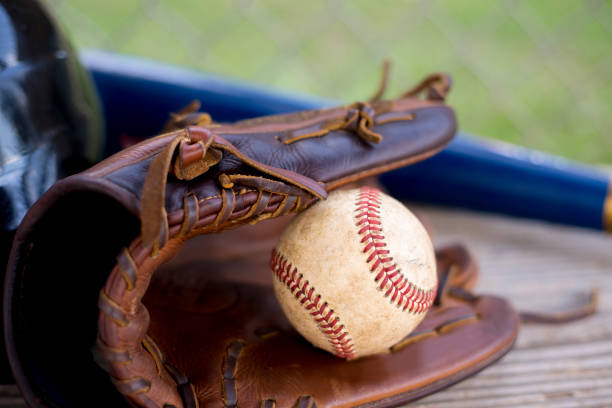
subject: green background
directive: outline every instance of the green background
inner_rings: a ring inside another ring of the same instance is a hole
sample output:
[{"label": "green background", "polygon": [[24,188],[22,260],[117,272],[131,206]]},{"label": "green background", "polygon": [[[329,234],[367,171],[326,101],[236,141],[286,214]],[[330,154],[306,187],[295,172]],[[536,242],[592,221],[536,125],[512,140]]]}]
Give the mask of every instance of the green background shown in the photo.
[{"label": "green background", "polygon": [[64,26],[77,46],[99,48],[161,60],[280,89],[329,97],[344,101],[363,100],[373,93],[379,83],[381,60],[390,58],[392,65],[388,96],[399,94],[431,71],[446,71],[454,77],[454,87],[448,102],[456,108],[461,129],[485,136],[544,150],[571,158],[594,163],[612,163],[612,139],[608,134],[611,125],[612,77],[612,2],[555,0],[521,1],[402,1],[379,0],[331,1],[312,0],[296,2],[278,0],[204,1],[104,0],[46,0],[47,4]]}]

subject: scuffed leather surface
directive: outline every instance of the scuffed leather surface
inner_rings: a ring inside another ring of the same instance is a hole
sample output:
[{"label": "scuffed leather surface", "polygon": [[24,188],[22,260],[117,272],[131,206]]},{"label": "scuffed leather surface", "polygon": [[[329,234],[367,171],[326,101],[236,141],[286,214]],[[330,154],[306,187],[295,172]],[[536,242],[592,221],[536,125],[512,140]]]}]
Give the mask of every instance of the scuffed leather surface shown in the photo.
[{"label": "scuffed leather surface", "polygon": [[[418,161],[435,152],[451,140],[456,130],[456,123],[453,111],[443,103],[407,99],[397,106],[403,112],[417,113],[415,120],[377,125],[372,128],[383,135],[383,141],[376,145],[365,142],[350,131],[335,131],[323,137],[308,139],[286,145],[275,138],[281,132],[268,130],[276,124],[283,126],[283,115],[276,116],[277,120],[246,131],[243,125],[226,125],[212,131],[226,139],[247,156],[265,164],[297,173],[321,183],[331,183],[344,178],[357,175],[366,170],[377,169],[376,174],[398,166],[400,161],[412,159]],[[156,153],[173,136],[170,134],[155,141],[149,141],[119,153],[86,173],[98,175],[132,193],[136,199],[140,199],[145,174]],[[188,183],[170,178],[167,185],[166,208],[169,214],[183,207],[182,199],[189,190],[202,197],[220,194],[216,181],[220,173],[239,174],[252,174],[254,170],[230,155],[225,155],[222,161],[206,176]],[[336,108],[336,117],[342,117],[344,110]],[[104,174],[100,173],[99,169],[105,169]]]},{"label": "scuffed leather surface", "polygon": [[[287,220],[281,219],[213,236],[204,236],[193,239],[173,261],[158,270],[144,301],[151,315],[150,335],[165,352],[167,360],[188,376],[194,385],[201,406],[224,407],[224,387],[222,370],[229,346],[237,342],[243,343],[234,376],[238,406],[256,407],[266,399],[276,400],[276,407],[292,407],[302,397],[311,396],[318,407],[343,407],[371,404],[375,406],[394,406],[401,402],[409,401],[449,385],[487,365],[505,353],[513,343],[518,326],[518,316],[507,302],[496,297],[482,296],[471,302],[446,297],[441,304],[433,308],[414,333],[432,332],[455,321],[473,317],[474,321],[410,344],[399,350],[388,354],[347,362],[313,347],[294,330],[284,316],[273,294],[268,263],[270,250]],[[439,253],[440,271],[445,271],[456,249],[450,248]]]},{"label": "scuffed leather surface", "polygon": [[[345,131],[332,132],[324,137],[303,140],[290,145],[283,145],[274,138],[277,132],[258,133],[247,139],[239,135],[231,134],[231,129],[222,129],[222,135],[244,152],[249,152],[267,164],[288,169],[323,182],[330,182],[362,170],[381,165],[380,159],[369,153],[375,148],[390,163],[404,158],[408,150],[415,153],[428,151],[433,149],[455,132],[455,124],[450,109],[443,105],[421,106],[417,105],[413,107],[406,107],[405,112],[416,113],[416,120],[402,123],[390,123],[374,126],[373,130],[384,135],[382,142],[377,145],[371,145],[354,136],[351,132]],[[313,161],[303,156],[302,151],[316,152],[317,160]],[[342,161],[340,152],[351,159]]]},{"label": "scuffed leather surface", "polygon": [[[5,286],[5,331],[10,361],[17,381],[29,405],[44,407],[120,406],[127,403],[115,389],[108,376],[94,360],[98,313],[97,299],[116,261],[117,254],[139,236],[140,203],[142,186],[151,161],[176,134],[170,133],[132,147],[106,160],[87,171],[56,183],[30,211],[16,234]],[[288,145],[279,143],[270,129],[271,122],[283,120],[275,117],[256,128],[240,125],[217,128],[240,152],[253,160],[307,177],[327,189],[376,173],[423,159],[441,149],[453,136],[455,125],[453,112],[442,103],[408,99],[397,103],[400,110],[418,109],[416,120],[382,125],[373,129],[383,134],[383,141],[377,145],[369,144],[349,131],[335,131],[323,137],[304,140]],[[172,228],[180,227],[185,195],[193,193],[201,200],[221,195],[218,174],[262,173],[227,154],[220,163],[202,176],[190,181],[180,181],[168,174],[165,205]],[[201,209],[200,217],[211,221],[220,206],[220,199],[210,199]],[[164,352],[169,353],[169,361],[182,368],[186,360],[193,360],[188,354],[178,355],[164,348],[166,340],[159,338]],[[201,373],[187,367],[199,394],[208,392]],[[163,316],[151,314],[150,334],[158,333]],[[240,298],[246,298],[261,289],[240,283]],[[239,185],[233,189],[237,204],[246,202],[247,192]],[[242,268],[240,273],[255,277],[250,268]],[[230,275],[229,267],[214,269],[213,276],[224,270]],[[263,312],[274,314],[274,310],[262,303]],[[197,301],[189,307],[197,311],[202,309]],[[194,343],[194,357],[202,349]],[[214,305],[214,296],[204,301]],[[148,319],[143,318],[141,328],[146,326]],[[157,312],[158,306],[146,304]],[[209,253],[199,248],[198,253]],[[186,277],[181,283],[189,284]]]}]

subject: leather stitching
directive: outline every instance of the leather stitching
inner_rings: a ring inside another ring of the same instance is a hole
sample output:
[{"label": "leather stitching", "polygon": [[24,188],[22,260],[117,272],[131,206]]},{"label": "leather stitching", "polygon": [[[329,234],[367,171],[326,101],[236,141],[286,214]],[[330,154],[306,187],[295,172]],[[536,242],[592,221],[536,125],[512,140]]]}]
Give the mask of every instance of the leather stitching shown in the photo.
[{"label": "leather stitching", "polygon": [[183,215],[183,222],[181,228],[179,232],[179,236],[185,235],[191,231],[195,225],[199,217],[199,202],[197,197],[195,193],[190,193],[184,197],[183,202]]},{"label": "leather stitching", "polygon": [[239,356],[244,346],[244,343],[240,341],[234,341],[228,345],[225,356],[222,369],[223,393],[225,408],[233,408],[237,406],[237,391],[235,381],[235,377],[237,369]]},{"label": "leather stitching", "polygon": [[102,352],[105,360],[111,363],[116,364],[128,364],[132,362],[129,352],[125,349],[121,348],[111,347],[106,344],[98,337],[96,341],[96,346],[98,350]]},{"label": "leather stitching", "polygon": [[415,119],[417,114],[413,113],[408,113],[406,114],[402,114],[398,115],[392,114],[383,115],[380,117],[375,119],[375,125],[381,125],[401,120],[404,121],[411,121]]},{"label": "leather stitching", "polygon": [[199,403],[195,389],[195,388],[188,378],[171,364],[164,360],[164,366],[167,372],[172,378],[176,384],[178,392],[182,400],[184,408],[199,408]]},{"label": "leather stitching", "polygon": [[359,192],[355,203],[356,225],[359,229],[358,234],[362,237],[360,242],[363,246],[363,252],[368,254],[367,262],[370,266],[370,271],[375,274],[374,280],[378,285],[378,289],[385,292],[384,297],[390,297],[390,302],[405,311],[416,314],[422,313],[428,310],[434,301],[436,289],[424,289],[417,286],[406,278],[398,267],[390,253],[385,239],[380,212],[381,208],[381,196],[379,190],[368,187],[362,187]]},{"label": "leather stitching", "polygon": [[113,300],[105,293],[104,289],[100,290],[98,305],[99,309],[115,323],[120,327],[124,327],[128,325],[130,321],[128,319],[125,312],[120,305]]},{"label": "leather stitching", "polygon": [[134,290],[135,284],[137,278],[135,262],[131,257],[130,253],[124,248],[120,253],[117,260],[117,265],[122,276],[126,283],[127,289],[129,291]]},{"label": "leather stitching", "polygon": [[277,208],[271,215],[272,218],[278,217],[279,215],[283,213],[284,209],[284,208],[287,204],[289,196],[290,195],[284,195],[284,197]]},{"label": "leather stitching", "polygon": [[262,400],[259,405],[259,408],[276,408],[276,401],[273,399],[264,399],[266,400]]},{"label": "leather stitching", "polygon": [[340,319],[315,290],[297,269],[283,256],[274,249],[270,261],[270,265],[275,275],[280,282],[286,286],[295,297],[304,307],[314,319],[319,329],[325,336],[333,348],[335,356],[350,359],[355,357],[355,350],[352,339],[344,325],[340,323]]},{"label": "leather stitching", "polygon": [[415,332],[411,333],[406,337],[391,347],[389,351],[395,352],[400,350],[411,344],[413,344],[429,338],[438,336],[444,334],[464,325],[474,323],[478,321],[479,317],[478,315],[468,315],[450,320],[440,325],[429,331],[421,332]]},{"label": "leather stitching", "polygon": [[317,408],[316,402],[315,401],[313,397],[309,395],[304,395],[306,396],[300,396],[296,402],[293,407],[296,408]]},{"label": "leather stitching", "polygon": [[[183,401],[185,408],[197,408],[198,404],[194,389],[188,378],[165,362],[165,358],[161,350],[149,336],[145,335],[139,345],[151,358],[156,368],[157,375],[161,377],[162,365],[174,380],[180,397]],[[118,378],[110,376],[112,381],[120,392],[127,397],[142,402],[146,401],[147,406],[160,406],[156,398],[151,399],[147,396],[155,380],[154,378],[144,378],[140,376],[128,378]],[[102,289],[99,296],[99,308],[102,313],[121,328],[126,327],[131,321],[127,318],[135,313],[128,313],[120,307],[119,303],[113,299]],[[103,332],[99,332],[97,341],[99,349],[104,356],[105,361],[111,365],[128,365],[134,362],[131,357],[128,350],[125,350],[126,356],[116,353],[124,350],[109,347],[105,341]],[[140,243],[136,240],[134,245],[129,248],[124,248],[124,254],[137,266],[136,258],[132,254],[138,251]],[[121,275],[121,270],[119,264],[117,264],[110,275]],[[123,295],[129,294],[126,285]],[[119,335],[119,333],[110,334],[111,338]],[[163,406],[173,406],[166,402]],[[125,303],[127,299],[122,299],[121,304]]]},{"label": "leather stitching", "polygon": [[157,375],[161,375],[162,370],[162,366],[165,359],[161,351],[158,347],[156,343],[146,334],[143,340],[142,344],[145,350],[150,354],[153,359],[157,369]]},{"label": "leather stitching", "polygon": [[[376,111],[367,102],[358,102],[347,107],[346,117],[341,122],[325,124],[325,122],[321,124],[321,128],[305,133],[300,133],[298,129],[290,133],[286,136],[276,137],[284,144],[291,144],[306,139],[322,137],[334,131],[341,130],[347,130],[355,133],[366,142],[375,143],[380,143],[382,140],[382,135],[372,130],[372,128],[375,124]],[[382,123],[402,121],[411,121],[415,118],[414,114],[410,113],[405,115],[388,116]]]},{"label": "leather stitching", "polygon": [[138,394],[145,393],[149,391],[151,386],[150,382],[142,378],[138,377],[127,379],[116,379],[111,377],[111,380],[114,384],[124,395],[129,396],[133,396]]}]

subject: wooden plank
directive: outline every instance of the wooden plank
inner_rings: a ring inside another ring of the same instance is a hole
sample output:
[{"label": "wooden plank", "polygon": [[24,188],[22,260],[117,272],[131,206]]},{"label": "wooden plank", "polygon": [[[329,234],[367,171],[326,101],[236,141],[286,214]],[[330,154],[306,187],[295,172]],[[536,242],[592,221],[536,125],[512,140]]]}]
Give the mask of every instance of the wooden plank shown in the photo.
[{"label": "wooden plank", "polygon": [[574,228],[463,211],[417,206],[418,211],[427,216],[436,234],[436,243],[462,242],[472,250],[479,262],[481,274],[476,292],[496,294],[510,299],[517,309],[547,312],[569,309],[585,301],[591,288],[599,288],[600,304],[596,315],[576,322],[560,325],[523,324],[515,348],[503,359],[470,379],[410,405],[414,407],[428,408],[433,407],[446,408],[507,406],[512,407],[595,407],[612,406],[612,298],[612,237],[602,233]]}]

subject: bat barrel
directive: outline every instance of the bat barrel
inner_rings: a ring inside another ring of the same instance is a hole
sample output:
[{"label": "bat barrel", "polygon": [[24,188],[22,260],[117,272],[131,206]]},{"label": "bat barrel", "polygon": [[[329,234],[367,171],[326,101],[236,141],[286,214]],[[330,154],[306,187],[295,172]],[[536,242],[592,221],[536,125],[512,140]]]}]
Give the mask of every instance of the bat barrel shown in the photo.
[{"label": "bat barrel", "polygon": [[381,180],[391,193],[398,198],[466,208],[598,229],[610,229],[612,225],[612,202],[609,198],[609,177],[604,173],[589,167],[554,156],[504,143],[483,140],[461,132],[441,153],[423,162],[382,175]]}]

